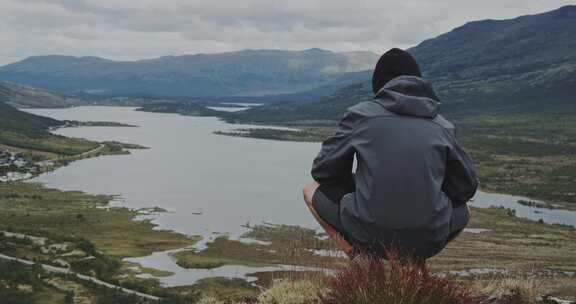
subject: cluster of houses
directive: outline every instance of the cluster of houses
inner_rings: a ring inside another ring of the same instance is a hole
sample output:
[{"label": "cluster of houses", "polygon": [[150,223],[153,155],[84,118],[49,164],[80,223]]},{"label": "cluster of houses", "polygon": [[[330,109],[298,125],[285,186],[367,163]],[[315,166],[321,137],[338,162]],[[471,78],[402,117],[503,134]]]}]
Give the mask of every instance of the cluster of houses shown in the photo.
[{"label": "cluster of houses", "polygon": [[34,175],[33,174],[38,172],[39,168],[36,164],[32,162],[25,159],[21,154],[17,153],[13,153],[9,151],[4,150],[0,150],[0,182],[5,182],[22,180],[30,178]]}]

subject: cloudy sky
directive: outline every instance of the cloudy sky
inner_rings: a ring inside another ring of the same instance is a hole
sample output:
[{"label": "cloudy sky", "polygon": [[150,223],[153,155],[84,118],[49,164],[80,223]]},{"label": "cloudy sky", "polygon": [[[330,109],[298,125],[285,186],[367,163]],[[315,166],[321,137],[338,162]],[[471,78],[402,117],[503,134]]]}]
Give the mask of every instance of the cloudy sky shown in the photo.
[{"label": "cloudy sky", "polygon": [[338,51],[365,50],[380,52],[392,46],[408,47],[447,31],[468,21],[483,19],[502,19],[548,11],[575,2],[558,0],[391,0],[164,0],[0,0],[0,64],[14,62],[33,55],[58,54],[82,56],[88,55],[123,60],[129,60],[169,55],[222,52],[251,48],[271,48],[299,50],[316,47]]}]

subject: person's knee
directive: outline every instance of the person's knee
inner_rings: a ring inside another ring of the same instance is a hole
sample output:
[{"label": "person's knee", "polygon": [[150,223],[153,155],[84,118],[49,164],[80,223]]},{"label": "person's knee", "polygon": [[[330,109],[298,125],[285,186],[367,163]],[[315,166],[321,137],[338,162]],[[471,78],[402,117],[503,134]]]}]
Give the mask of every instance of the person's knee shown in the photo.
[{"label": "person's knee", "polygon": [[306,203],[311,204],[314,193],[319,186],[319,184],[315,181],[311,181],[304,186],[303,193]]}]

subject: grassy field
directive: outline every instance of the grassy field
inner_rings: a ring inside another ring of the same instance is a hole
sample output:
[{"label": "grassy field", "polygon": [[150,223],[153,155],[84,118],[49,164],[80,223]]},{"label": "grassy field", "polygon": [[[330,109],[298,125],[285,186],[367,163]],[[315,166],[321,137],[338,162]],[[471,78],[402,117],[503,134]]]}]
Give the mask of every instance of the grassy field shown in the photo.
[{"label": "grassy field", "polygon": [[211,278],[207,278],[200,280],[193,286],[178,287],[168,288],[169,292],[181,295],[193,295],[194,298],[205,298],[218,299],[227,303],[236,303],[246,297],[254,297],[260,293],[260,289],[243,279],[234,279],[219,277],[213,277]]},{"label": "grassy field", "polygon": [[0,184],[0,230],[12,231],[55,239],[85,239],[95,244],[97,248],[106,254],[115,257],[142,256],[157,251],[184,247],[192,244],[194,240],[173,232],[161,230],[153,230],[154,225],[147,221],[135,221],[138,211],[122,208],[111,208],[107,206],[111,197],[99,195],[91,195],[80,192],[67,192],[54,189],[47,189],[38,184],[26,183],[11,183],[9,184]]},{"label": "grassy field", "polygon": [[482,116],[470,118],[459,118],[455,120],[459,128],[459,138],[463,145],[470,151],[475,159],[483,190],[521,195],[545,200],[550,202],[571,203],[565,206],[572,207],[576,206],[576,116],[558,116],[544,115],[540,117],[519,115],[510,117],[492,116]]},{"label": "grassy field", "polygon": [[499,268],[516,270],[539,271],[545,269],[564,271],[576,271],[576,257],[573,253],[576,248],[576,228],[558,225],[551,225],[514,217],[508,214],[505,209],[495,208],[487,209],[472,209],[472,220],[468,227],[488,229],[491,231],[479,233],[462,233],[458,239],[453,242],[438,256],[430,260],[432,268],[439,271],[452,270],[461,270],[473,268]]},{"label": "grassy field", "polygon": [[[506,210],[498,208],[480,209],[473,208],[470,228],[482,228],[488,230],[480,233],[464,232],[440,254],[429,261],[429,265],[434,272],[441,272],[488,269],[488,274],[465,276],[460,279],[465,282],[477,282],[485,285],[495,280],[511,279],[518,280],[527,277],[534,277],[541,281],[542,290],[555,296],[567,296],[576,294],[576,276],[564,273],[576,271],[576,229],[572,227],[545,224],[518,218],[510,215]],[[186,261],[181,265],[196,268],[205,268],[216,267],[228,264],[256,266],[271,264],[305,265],[323,268],[331,268],[346,265],[348,260],[339,256],[332,242],[324,239],[324,235],[302,227],[279,225],[265,225],[254,227],[243,236],[267,243],[247,243],[221,237],[208,244],[208,249],[199,253],[187,250],[176,256],[179,262]],[[257,274],[259,285],[270,286],[275,279],[284,278],[307,277],[306,272],[301,275],[287,272]],[[315,255],[313,251],[323,249],[327,256]],[[506,275],[498,274],[502,270],[508,270]]]},{"label": "grassy field", "polygon": [[[153,252],[186,247],[198,241],[199,237],[189,237],[170,231],[154,229],[154,225],[148,221],[135,220],[141,213],[137,210],[109,207],[108,203],[113,197],[98,195],[92,195],[74,191],[67,192],[54,189],[48,189],[38,184],[26,183],[2,183],[0,187],[0,231],[7,231],[25,235],[25,238],[0,235],[0,253],[20,258],[60,267],[69,267],[74,271],[97,277],[103,280],[141,291],[164,296],[174,296],[162,289],[157,280],[137,278],[138,274],[150,274],[157,277],[169,276],[173,273],[122,262],[122,258],[148,255]],[[35,298],[45,293],[56,298],[63,297],[67,294],[60,289],[47,286],[48,282],[44,282],[30,294]],[[62,303],[55,300],[51,302],[39,302],[35,301],[24,303]],[[95,295],[93,288],[88,288],[90,294]],[[104,293],[113,298],[117,295]],[[68,284],[78,284],[67,280]],[[63,284],[52,284],[58,286]]]},{"label": "grassy field", "polygon": [[[576,271],[576,257],[573,253],[576,249],[576,229],[568,226],[546,224],[514,217],[508,214],[505,209],[497,208],[478,209],[472,208],[473,217],[469,227],[487,229],[487,232],[477,233],[464,232],[455,242],[450,244],[440,255],[430,260],[432,268],[437,271],[462,270],[478,268],[537,269],[549,269],[561,271]],[[208,248],[198,254],[186,251],[176,258],[185,258],[193,264],[196,257],[201,265],[205,258],[220,262],[218,266],[225,264],[253,265],[258,263],[304,265],[328,265],[341,262],[336,253],[333,242],[321,238],[325,236],[309,229],[293,226],[278,225],[280,226],[257,226],[243,236],[270,243],[267,245],[256,243],[247,243],[221,237],[208,244]],[[329,257],[323,257],[313,254],[313,250],[322,250],[329,253]]]},{"label": "grassy field", "polygon": [[266,128],[251,128],[249,129],[237,129],[233,131],[216,131],[215,134],[239,137],[244,137],[276,140],[285,141],[317,142],[320,138],[324,138],[326,135],[326,130],[314,128],[303,129],[299,131],[289,130],[281,130]]},{"label": "grassy field", "polygon": [[69,138],[55,135],[51,135],[44,137],[29,137],[19,133],[4,131],[0,131],[0,144],[26,150],[32,153],[50,153],[69,156],[83,153],[89,151],[98,147],[98,143],[89,140]]},{"label": "grassy field", "polygon": [[48,152],[29,149],[24,148],[20,148],[3,144],[0,144],[0,149],[2,150],[6,150],[11,151],[15,153],[22,153],[26,159],[28,159],[35,162],[44,161],[51,159],[55,159],[58,158],[58,154],[52,152]]},{"label": "grassy field", "polygon": [[[128,304],[146,304],[159,303],[155,301],[148,301],[131,295],[127,295],[117,290],[102,287],[79,280],[72,276],[68,276],[60,274],[53,274],[46,272],[39,267],[33,266],[29,266],[0,260],[0,303],[13,304],[63,304],[71,303],[82,304],[113,304],[117,303]],[[164,303],[179,303],[169,300]]]},{"label": "grassy field", "polygon": [[225,237],[219,237],[209,244],[207,249],[198,253],[194,251],[181,251],[174,256],[180,266],[187,268],[214,268],[226,265],[264,266],[277,264],[294,265],[304,265],[317,266],[334,260],[313,255],[312,250],[328,250],[335,249],[330,241],[320,239],[320,234],[315,230],[286,225],[272,226],[263,225],[254,227],[242,237],[270,243],[269,244],[244,242],[237,240],[232,240]]}]

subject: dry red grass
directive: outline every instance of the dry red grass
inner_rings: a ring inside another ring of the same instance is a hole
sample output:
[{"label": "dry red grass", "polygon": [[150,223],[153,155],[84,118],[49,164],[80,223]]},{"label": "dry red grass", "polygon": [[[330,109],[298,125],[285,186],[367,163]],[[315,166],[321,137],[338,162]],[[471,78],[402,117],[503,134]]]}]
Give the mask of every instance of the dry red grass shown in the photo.
[{"label": "dry red grass", "polygon": [[447,277],[441,277],[432,275],[425,265],[405,259],[400,259],[398,254],[388,254],[388,261],[379,258],[365,257],[358,258],[337,272],[335,276],[327,278],[329,290],[326,294],[321,296],[321,304],[425,304],[476,304],[481,302],[474,297],[470,289]]}]

